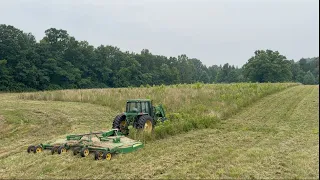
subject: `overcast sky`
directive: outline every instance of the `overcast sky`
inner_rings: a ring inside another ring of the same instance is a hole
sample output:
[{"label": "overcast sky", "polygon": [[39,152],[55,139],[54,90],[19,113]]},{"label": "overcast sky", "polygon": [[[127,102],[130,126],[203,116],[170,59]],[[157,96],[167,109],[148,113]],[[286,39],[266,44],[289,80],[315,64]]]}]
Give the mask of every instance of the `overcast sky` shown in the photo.
[{"label": "overcast sky", "polygon": [[319,0],[194,0],[50,0],[0,0],[0,24],[12,25],[26,32],[31,32],[39,41],[44,35],[44,31],[52,27],[67,30],[69,34],[79,40],[87,40],[90,44],[97,46],[101,44],[116,46],[125,51],[141,52],[145,47],[153,53],[168,56],[177,56],[184,53],[191,58],[198,58],[206,65],[230,63],[241,66],[250,58],[256,49],[266,49],[277,50],[289,59],[298,60],[303,57],[310,57],[319,56]]}]

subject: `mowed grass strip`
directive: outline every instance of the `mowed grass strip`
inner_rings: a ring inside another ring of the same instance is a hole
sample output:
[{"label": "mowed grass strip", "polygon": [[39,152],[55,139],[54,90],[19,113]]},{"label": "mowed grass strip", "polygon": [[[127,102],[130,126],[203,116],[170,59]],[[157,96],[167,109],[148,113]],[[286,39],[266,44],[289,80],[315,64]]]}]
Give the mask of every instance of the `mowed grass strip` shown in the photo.
[{"label": "mowed grass strip", "polygon": [[76,102],[82,102],[96,104],[105,106],[114,111],[113,117],[125,110],[125,104],[127,99],[145,98],[153,99],[154,104],[162,103],[167,111],[167,117],[171,120],[157,126],[153,136],[136,136],[136,132],[131,131],[132,138],[147,140],[154,139],[159,139],[189,131],[194,129],[215,128],[221,119],[230,117],[243,108],[264,97],[274,93],[299,84],[293,83],[246,83],[224,84],[205,84],[198,83],[194,84],[183,84],[167,86],[160,86],[140,88],[120,88],[100,89],[49,91],[33,93],[24,93],[19,95],[20,99]]},{"label": "mowed grass strip", "polygon": [[24,151],[28,144],[32,144],[54,140],[58,138],[65,138],[66,135],[72,133],[82,133],[91,131],[98,131],[110,129],[114,112],[107,107],[97,105],[71,102],[37,101],[30,100],[28,101],[18,99],[16,94],[0,94],[0,126],[1,124],[0,133],[0,157],[11,155],[13,153]]},{"label": "mowed grass strip", "polygon": [[247,179],[251,178],[266,179],[286,179],[290,178],[309,179],[319,179],[319,113],[318,109],[319,101],[318,86],[297,86],[264,98],[230,119],[222,121],[216,129],[210,129],[194,130],[187,133],[148,143],[145,148],[130,154],[122,154],[117,156],[111,161],[94,161],[92,156],[86,158],[74,157],[71,153],[63,155],[52,155],[48,152],[40,154],[28,154],[24,152],[17,153],[0,159],[0,178],[107,178],[117,179],[134,178],[158,179],[163,178],[187,178],[192,179],[199,178],[204,179],[225,178]]},{"label": "mowed grass strip", "polygon": [[[223,122],[219,128],[215,130],[194,131],[183,136],[175,137],[171,143],[178,142],[179,147],[184,147],[195,153],[185,160],[177,166],[164,170],[163,174],[157,175],[157,178],[220,178],[225,179],[229,178],[244,179],[291,179],[295,178],[302,179],[319,179],[319,90],[319,86],[300,86],[291,88],[280,93],[267,97],[250,107],[244,110],[239,114]],[[192,146],[187,146],[188,142],[192,142]],[[171,144],[167,140],[166,143]]]}]

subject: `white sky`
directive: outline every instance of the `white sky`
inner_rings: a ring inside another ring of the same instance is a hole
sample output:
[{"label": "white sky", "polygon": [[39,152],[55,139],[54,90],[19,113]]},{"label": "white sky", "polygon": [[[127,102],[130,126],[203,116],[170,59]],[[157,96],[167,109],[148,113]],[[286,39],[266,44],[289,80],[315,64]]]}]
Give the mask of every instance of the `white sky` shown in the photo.
[{"label": "white sky", "polygon": [[31,32],[39,40],[43,38],[45,30],[52,27],[67,30],[69,34],[79,40],[87,40],[90,44],[97,46],[101,44],[117,46],[124,51],[140,52],[144,48],[148,49],[154,54],[176,57],[181,54],[185,54],[191,58],[198,58],[206,65],[221,64],[228,63],[241,66],[250,58],[256,49],[268,49],[277,50],[289,59],[298,60],[303,57],[310,57],[319,56],[319,0],[51,0],[0,0],[0,24],[12,25],[26,32]]}]

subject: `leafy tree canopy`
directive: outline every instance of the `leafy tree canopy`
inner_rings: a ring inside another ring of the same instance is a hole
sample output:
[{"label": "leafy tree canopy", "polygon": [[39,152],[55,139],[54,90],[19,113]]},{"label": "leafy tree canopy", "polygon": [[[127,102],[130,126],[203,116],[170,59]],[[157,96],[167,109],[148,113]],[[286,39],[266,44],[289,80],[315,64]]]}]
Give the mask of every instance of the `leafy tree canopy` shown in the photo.
[{"label": "leafy tree canopy", "polygon": [[251,81],[258,82],[281,82],[288,81],[301,82],[306,84],[319,83],[319,57],[307,58],[303,58],[297,62],[286,60],[285,56],[276,51],[266,50],[259,50],[255,51],[255,56],[250,58],[243,68],[239,68],[229,64],[206,66],[198,58],[189,58],[186,54],[182,54],[176,57],[168,57],[160,55],[155,55],[147,49],[144,49],[139,53],[122,52],[118,47],[106,45],[95,47],[91,45],[86,41],[79,41],[65,30],[53,28],[45,30],[45,35],[38,43],[32,33],[26,33],[10,25],[0,24],[0,91],[23,91],[78,88],[126,87],[131,86],[171,84],[203,82],[204,83],[226,83]]}]

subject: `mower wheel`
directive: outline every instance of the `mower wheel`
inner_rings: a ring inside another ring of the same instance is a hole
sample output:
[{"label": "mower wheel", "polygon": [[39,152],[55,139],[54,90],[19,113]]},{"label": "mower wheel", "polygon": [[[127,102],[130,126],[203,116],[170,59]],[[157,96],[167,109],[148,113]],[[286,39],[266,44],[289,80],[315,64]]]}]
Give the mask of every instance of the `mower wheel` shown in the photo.
[{"label": "mower wheel", "polygon": [[101,151],[95,151],[95,160],[99,160],[103,159],[103,157],[104,153]]},{"label": "mower wheel", "polygon": [[152,117],[148,115],[142,115],[138,120],[138,129],[145,131],[143,132],[151,133],[154,127],[154,122]]},{"label": "mower wheel", "polygon": [[39,145],[34,148],[34,153],[38,153],[42,152],[43,149],[42,146]]},{"label": "mower wheel", "polygon": [[55,147],[52,147],[51,152],[52,156],[56,151],[57,153],[57,151],[59,147],[60,146],[54,146]]},{"label": "mower wheel", "polygon": [[32,145],[28,147],[27,152],[30,153],[31,151],[35,151],[35,146]]},{"label": "mower wheel", "polygon": [[112,159],[112,154],[109,152],[105,151],[103,154],[103,159],[110,160]]},{"label": "mower wheel", "polygon": [[81,148],[79,147],[77,147],[73,149],[73,155],[76,155],[80,152]]},{"label": "mower wheel", "polygon": [[88,156],[90,152],[88,148],[85,147],[81,149],[80,154],[83,158],[84,157]]},{"label": "mower wheel", "polygon": [[67,151],[67,150],[64,146],[60,146],[57,151],[58,153],[59,154],[68,152]]}]

